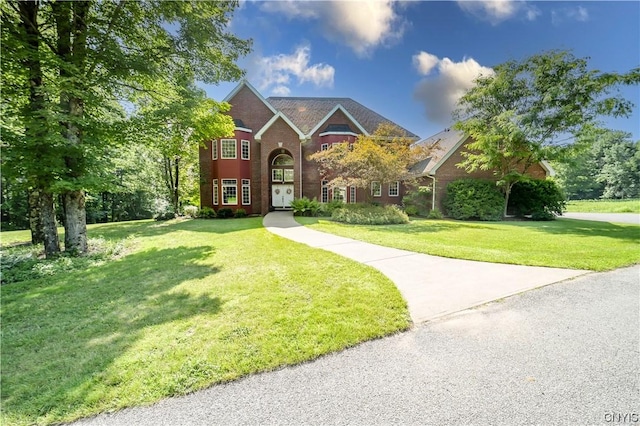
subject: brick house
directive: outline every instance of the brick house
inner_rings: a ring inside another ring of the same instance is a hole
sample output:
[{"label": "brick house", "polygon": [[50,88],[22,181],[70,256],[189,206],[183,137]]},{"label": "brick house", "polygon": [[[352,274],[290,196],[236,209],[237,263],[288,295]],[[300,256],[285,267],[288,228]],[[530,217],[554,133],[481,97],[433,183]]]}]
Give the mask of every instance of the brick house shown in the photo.
[{"label": "brick house", "polygon": [[[316,163],[307,159],[309,155],[320,150],[328,149],[332,144],[346,141],[352,144],[360,134],[368,135],[374,132],[380,124],[391,121],[350,98],[274,97],[265,98],[246,81],[242,81],[225,99],[231,106],[229,113],[234,120],[235,128],[233,137],[222,138],[205,143],[200,149],[199,156],[201,175],[201,205],[218,209],[224,207],[245,209],[248,214],[265,214],[274,209],[287,208],[292,200],[303,196],[325,202],[336,198],[348,203],[364,201],[367,197],[362,188],[348,187],[331,189],[321,177]],[[374,200],[382,204],[401,204],[402,188],[399,181],[391,184],[377,185],[372,189]],[[418,140],[418,136],[398,126],[411,138]]]},{"label": "brick house", "polygon": [[[249,214],[267,214],[270,210],[288,208],[292,200],[303,196],[325,202],[337,199],[349,203],[362,202],[368,198],[363,189],[354,187],[330,188],[320,174],[316,163],[308,160],[308,156],[318,151],[330,148],[332,144],[346,142],[353,143],[358,135],[371,135],[381,123],[391,121],[349,98],[289,97],[264,97],[244,79],[224,100],[231,105],[230,114],[235,124],[234,135],[206,142],[199,150],[201,181],[200,194],[202,207],[244,209]],[[421,179],[421,185],[432,185],[434,205],[441,209],[446,185],[453,180],[465,177],[495,179],[491,171],[478,171],[470,174],[455,165],[463,160],[461,152],[470,140],[462,134],[448,129],[424,140],[399,126],[418,144],[430,144],[437,141],[439,149],[432,152],[431,156],[415,165],[410,172]],[[374,201],[381,204],[401,204],[405,189],[401,182],[379,184],[375,182],[369,190]],[[531,167],[527,172],[536,179],[553,174],[551,167],[544,162]]]},{"label": "brick house", "polygon": [[[432,187],[432,204],[443,212],[443,203],[447,185],[452,181],[463,178],[470,178],[491,180],[495,182],[496,178],[491,170],[479,170],[469,173],[456,165],[464,160],[462,153],[467,150],[466,145],[473,141],[470,137],[461,132],[445,128],[442,132],[415,143],[420,144],[431,145],[437,142],[438,149],[432,151],[431,156],[421,161],[411,168],[411,172],[414,176],[418,176],[420,184]],[[529,167],[525,172],[534,179],[544,179],[555,174],[551,166],[545,160]]]}]

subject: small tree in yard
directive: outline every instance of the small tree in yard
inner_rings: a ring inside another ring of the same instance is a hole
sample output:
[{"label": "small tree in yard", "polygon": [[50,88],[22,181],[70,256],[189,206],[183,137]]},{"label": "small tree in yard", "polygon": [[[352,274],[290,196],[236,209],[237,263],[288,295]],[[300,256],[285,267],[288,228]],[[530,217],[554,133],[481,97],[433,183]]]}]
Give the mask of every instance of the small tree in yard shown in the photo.
[{"label": "small tree in yard", "polygon": [[382,123],[372,135],[359,135],[353,144],[344,143],[334,145],[331,149],[314,153],[309,158],[317,162],[322,176],[329,179],[329,187],[352,186],[365,189],[365,193],[370,194],[369,190],[373,182],[389,183],[406,179],[409,167],[427,156],[437,146],[415,146],[413,139],[408,137],[401,129],[389,123]]},{"label": "small tree in yard", "polygon": [[477,170],[493,170],[505,195],[504,210],[505,215],[512,186],[522,180],[531,166],[552,157],[557,147],[558,139],[565,136],[574,137],[585,129],[596,124],[601,115],[628,116],[634,105],[613,91],[620,85],[631,85],[640,83],[640,67],[625,74],[607,73],[587,69],[587,59],[575,58],[571,53],[564,51],[552,51],[532,56],[522,61],[509,61],[494,68],[495,74],[477,78],[475,87],[471,89],[460,99],[455,116],[458,121],[453,127],[471,136],[473,140],[463,154],[465,159],[458,165],[470,172]]}]

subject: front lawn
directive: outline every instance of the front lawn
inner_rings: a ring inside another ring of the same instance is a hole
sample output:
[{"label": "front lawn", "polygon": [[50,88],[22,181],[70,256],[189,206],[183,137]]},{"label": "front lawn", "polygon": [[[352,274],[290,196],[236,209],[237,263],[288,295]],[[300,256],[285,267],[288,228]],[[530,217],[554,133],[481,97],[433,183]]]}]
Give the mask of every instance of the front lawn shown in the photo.
[{"label": "front lawn", "polygon": [[[129,237],[127,251],[114,261],[93,263],[85,269],[61,272],[45,277],[1,286],[2,344],[2,424],[53,424],[124,407],[152,403],[172,395],[179,395],[246,375],[304,361],[407,328],[410,320],[405,302],[392,282],[374,269],[327,252],[286,240],[264,230],[260,218],[243,219],[174,221],[159,223],[147,221],[89,226],[89,236],[112,241]],[[4,244],[30,238],[28,233],[1,233]]]},{"label": "front lawn", "polygon": [[640,226],[565,219],[546,222],[520,221],[492,222],[465,222],[461,221],[414,219],[409,224],[380,226],[348,225],[321,219],[296,217],[299,222],[313,229],[376,244],[428,254],[447,257],[490,262],[593,270],[602,271],[640,263]]},{"label": "front lawn", "polygon": [[602,213],[640,213],[640,199],[627,199],[625,200],[576,200],[568,201],[566,205],[566,211],[569,212]]}]

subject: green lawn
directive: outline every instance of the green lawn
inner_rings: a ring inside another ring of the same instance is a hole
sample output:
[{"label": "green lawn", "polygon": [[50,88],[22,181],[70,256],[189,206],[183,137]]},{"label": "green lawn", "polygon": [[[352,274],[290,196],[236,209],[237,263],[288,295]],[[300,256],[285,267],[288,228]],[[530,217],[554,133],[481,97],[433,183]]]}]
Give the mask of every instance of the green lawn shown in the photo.
[{"label": "green lawn", "polygon": [[[261,227],[261,218],[175,221],[160,223],[145,221],[90,226],[89,236],[117,240],[130,236],[129,250],[120,259],[45,278],[8,284],[1,287],[2,343],[2,424],[51,424],[124,407],[152,403],[168,396],[182,394],[246,375],[304,361],[407,328],[410,322],[405,302],[392,282],[372,268],[271,234]],[[29,239],[28,232],[2,233],[3,245]]]},{"label": "green lawn", "polygon": [[640,199],[629,199],[625,200],[575,200],[567,202],[566,211],[571,212],[605,213],[640,213]]},{"label": "green lawn", "polygon": [[464,222],[460,221],[416,219],[405,225],[370,226],[362,225],[348,225],[316,218],[296,218],[299,222],[313,229],[381,245],[417,252],[447,257],[491,262],[594,270],[603,271],[633,264],[640,263],[640,226],[565,219],[546,222],[520,221],[492,222]]}]

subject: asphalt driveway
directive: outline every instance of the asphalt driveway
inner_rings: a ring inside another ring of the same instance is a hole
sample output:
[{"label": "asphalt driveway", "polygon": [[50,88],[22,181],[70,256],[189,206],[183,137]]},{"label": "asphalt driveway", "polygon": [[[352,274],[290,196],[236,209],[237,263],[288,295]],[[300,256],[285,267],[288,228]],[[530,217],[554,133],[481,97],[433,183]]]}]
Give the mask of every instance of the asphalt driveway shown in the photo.
[{"label": "asphalt driveway", "polygon": [[297,366],[257,375],[232,383],[216,386],[184,397],[167,399],[151,407],[136,408],[81,421],[77,425],[236,425],[365,424],[378,425],[401,424],[442,425],[456,424],[495,425],[540,424],[548,425],[581,424],[632,424],[631,419],[640,417],[640,340],[638,329],[640,322],[640,266],[611,272],[592,274],[532,291],[420,325],[407,332],[371,342]]},{"label": "asphalt driveway", "polygon": [[626,223],[640,225],[640,214],[634,213],[569,213],[565,212],[560,218],[565,218],[583,220],[598,221],[616,223]]}]

